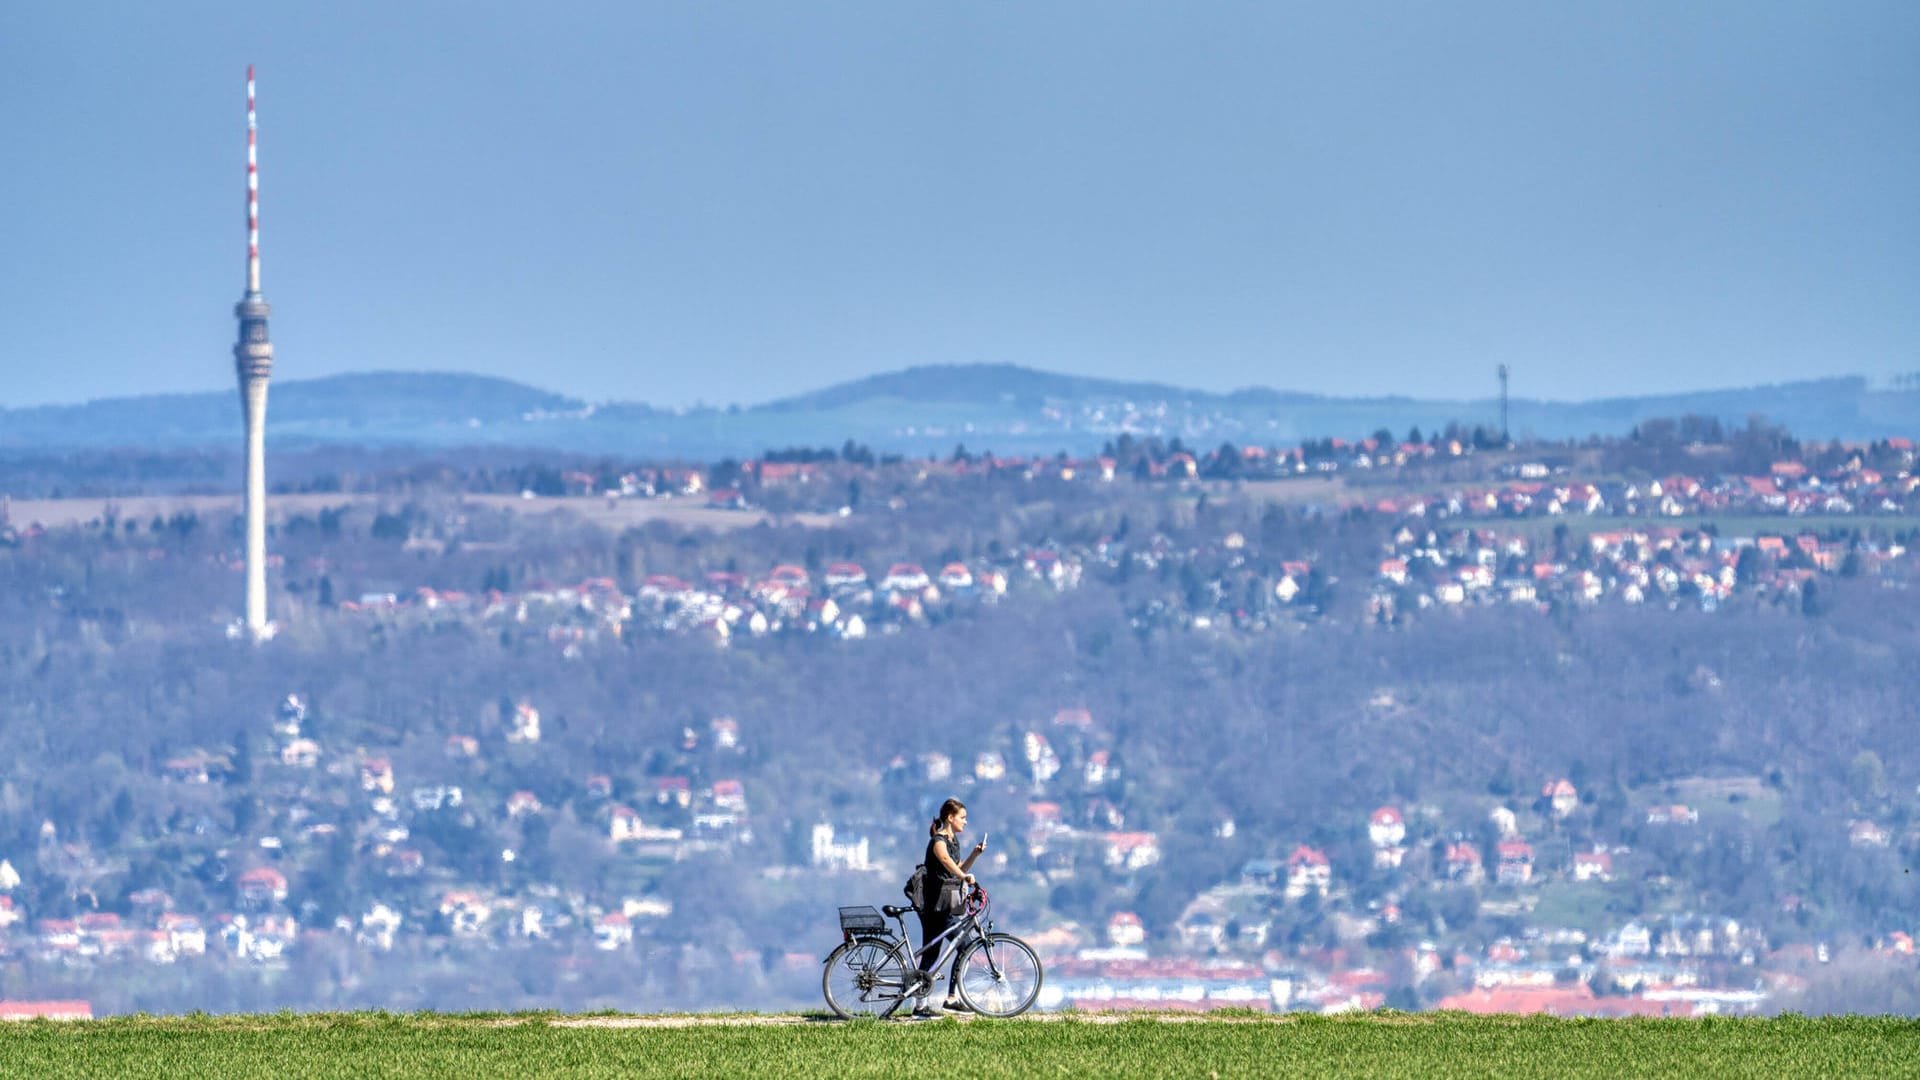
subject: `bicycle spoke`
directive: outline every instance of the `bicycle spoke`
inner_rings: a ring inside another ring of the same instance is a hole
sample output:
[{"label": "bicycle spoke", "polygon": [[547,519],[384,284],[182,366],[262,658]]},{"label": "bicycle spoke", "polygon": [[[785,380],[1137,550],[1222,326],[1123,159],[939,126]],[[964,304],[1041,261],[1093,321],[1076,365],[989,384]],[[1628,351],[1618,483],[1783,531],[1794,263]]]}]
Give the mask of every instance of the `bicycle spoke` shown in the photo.
[{"label": "bicycle spoke", "polygon": [[981,1013],[996,1016],[1012,1016],[1029,1009],[1037,998],[1043,975],[1037,956],[1023,943],[1008,935],[996,935],[969,951],[962,961],[959,989],[963,997]]},{"label": "bicycle spoke", "polygon": [[889,1016],[904,998],[913,978],[901,960],[901,952],[886,941],[859,941],[844,946],[833,954],[823,977],[823,985],[829,1005],[841,1016]]}]

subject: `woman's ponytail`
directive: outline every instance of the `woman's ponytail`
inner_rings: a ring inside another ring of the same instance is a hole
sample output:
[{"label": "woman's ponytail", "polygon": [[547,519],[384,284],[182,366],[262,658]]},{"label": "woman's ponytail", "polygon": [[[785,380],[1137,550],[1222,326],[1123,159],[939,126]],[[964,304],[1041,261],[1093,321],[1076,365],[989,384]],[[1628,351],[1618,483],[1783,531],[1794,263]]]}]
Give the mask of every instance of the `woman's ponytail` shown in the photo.
[{"label": "woman's ponytail", "polygon": [[965,805],[956,798],[948,798],[942,804],[937,815],[930,825],[929,832],[930,838],[937,835],[947,820],[955,814],[966,809]]}]

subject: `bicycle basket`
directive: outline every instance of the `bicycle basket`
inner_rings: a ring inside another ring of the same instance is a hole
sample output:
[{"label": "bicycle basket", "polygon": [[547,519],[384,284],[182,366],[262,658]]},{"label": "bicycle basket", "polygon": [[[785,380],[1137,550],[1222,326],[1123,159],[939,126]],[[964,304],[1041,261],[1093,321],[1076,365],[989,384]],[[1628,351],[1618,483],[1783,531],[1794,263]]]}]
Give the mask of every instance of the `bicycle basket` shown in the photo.
[{"label": "bicycle basket", "polygon": [[869,906],[843,906],[838,909],[842,934],[853,935],[885,933],[886,929],[885,921],[878,910]]}]

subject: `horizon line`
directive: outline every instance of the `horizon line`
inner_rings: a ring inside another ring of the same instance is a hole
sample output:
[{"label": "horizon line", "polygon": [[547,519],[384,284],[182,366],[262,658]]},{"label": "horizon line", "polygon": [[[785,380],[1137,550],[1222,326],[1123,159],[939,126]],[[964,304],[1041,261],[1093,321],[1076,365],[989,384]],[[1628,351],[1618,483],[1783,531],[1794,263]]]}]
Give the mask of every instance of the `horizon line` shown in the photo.
[{"label": "horizon line", "polygon": [[[1212,390],[1155,381],[1073,373],[1002,362],[980,362],[971,364],[921,364],[850,377],[809,389],[758,401],[658,403],[635,398],[591,398],[504,375],[459,369],[368,369],[275,379],[275,388],[348,379],[394,376],[469,379],[501,383],[570,400],[586,407],[637,405],[665,412],[764,408],[867,382],[927,371],[964,371],[972,369],[1004,369],[1055,378],[1127,385],[1205,397],[1226,398],[1247,394],[1287,395],[1327,401],[1473,403],[1499,400],[1497,390],[1481,396],[1427,397],[1409,393],[1348,394],[1279,388],[1255,383],[1224,390]],[[1857,371],[1762,383],[1704,385],[1683,389],[1589,397],[1510,396],[1512,402],[1572,406],[1607,402],[1784,388],[1819,383],[1861,381],[1866,392],[1894,392],[1920,389],[1920,372],[1880,373]],[[26,404],[0,404],[0,413],[79,408],[111,403],[224,394],[231,388],[166,390]]]}]

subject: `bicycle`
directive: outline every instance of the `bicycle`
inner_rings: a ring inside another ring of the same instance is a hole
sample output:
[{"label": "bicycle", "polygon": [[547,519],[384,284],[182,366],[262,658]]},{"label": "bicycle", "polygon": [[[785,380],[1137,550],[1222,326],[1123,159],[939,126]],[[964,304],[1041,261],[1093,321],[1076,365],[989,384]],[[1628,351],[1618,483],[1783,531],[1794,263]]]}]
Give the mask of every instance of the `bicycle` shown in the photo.
[{"label": "bicycle", "polygon": [[[880,911],[864,906],[839,908],[843,942],[824,960],[823,991],[832,1012],[845,1019],[865,1017],[887,1018],[916,997],[931,992],[940,972],[958,955],[955,993],[968,1008],[980,1015],[999,1018],[1015,1017],[1032,1007],[1038,997],[1045,974],[1035,951],[1017,936],[995,932],[988,915],[990,902],[985,889],[977,885],[966,896],[961,917],[926,946],[941,943],[936,961],[925,971],[920,969],[903,920],[912,907],[885,905]],[[890,932],[881,913],[899,923],[899,934]]]}]

